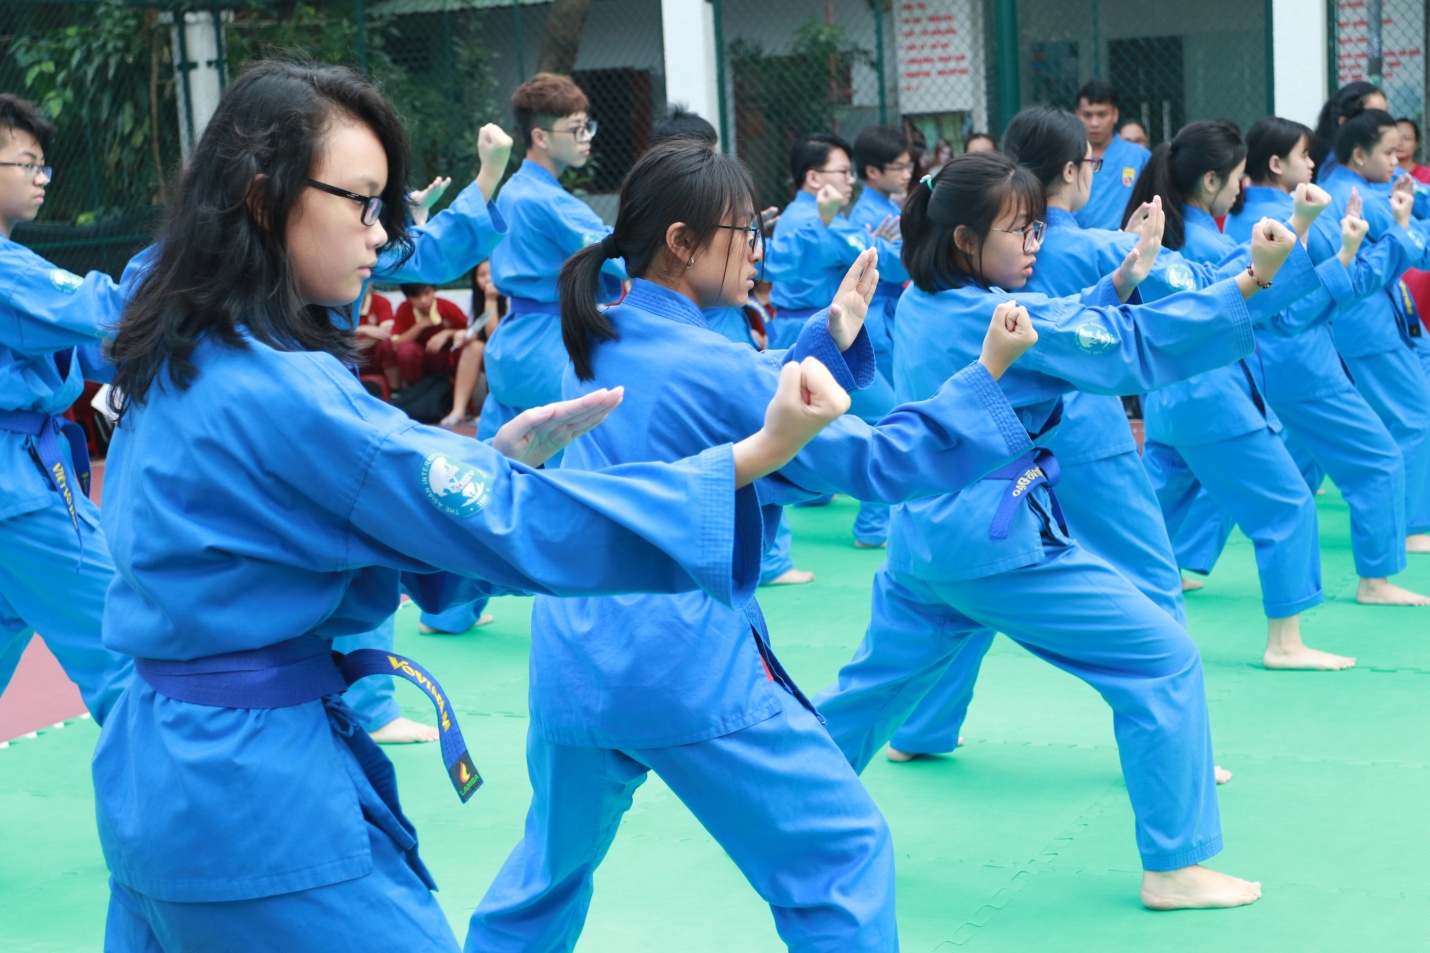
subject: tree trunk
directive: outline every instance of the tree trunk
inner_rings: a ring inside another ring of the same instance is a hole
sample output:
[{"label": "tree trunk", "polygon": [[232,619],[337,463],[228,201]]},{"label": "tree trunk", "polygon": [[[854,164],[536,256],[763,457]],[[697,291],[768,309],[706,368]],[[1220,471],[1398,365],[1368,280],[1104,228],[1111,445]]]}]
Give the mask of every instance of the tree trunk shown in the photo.
[{"label": "tree trunk", "polygon": [[592,0],[555,0],[546,18],[537,67],[538,71],[570,74],[573,70],[578,56],[581,34]]}]

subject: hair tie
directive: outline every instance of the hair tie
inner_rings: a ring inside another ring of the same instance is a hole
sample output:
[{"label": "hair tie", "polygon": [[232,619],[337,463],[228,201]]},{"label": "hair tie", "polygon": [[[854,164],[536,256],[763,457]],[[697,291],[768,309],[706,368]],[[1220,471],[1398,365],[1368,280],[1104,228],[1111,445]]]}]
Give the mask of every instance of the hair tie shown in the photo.
[{"label": "hair tie", "polygon": [[928,173],[920,179],[920,184],[927,186],[931,193],[934,189],[934,173]]},{"label": "hair tie", "polygon": [[619,248],[613,232],[606,235],[599,244],[606,259],[615,259],[623,256]]}]

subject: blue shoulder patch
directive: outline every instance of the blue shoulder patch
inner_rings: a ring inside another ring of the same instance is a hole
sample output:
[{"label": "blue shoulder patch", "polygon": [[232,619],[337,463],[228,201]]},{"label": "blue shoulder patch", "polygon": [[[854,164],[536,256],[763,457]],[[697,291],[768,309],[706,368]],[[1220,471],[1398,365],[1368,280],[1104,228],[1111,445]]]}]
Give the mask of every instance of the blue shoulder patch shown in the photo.
[{"label": "blue shoulder patch", "polygon": [[423,489],[428,499],[436,508],[449,515],[461,518],[474,516],[484,508],[490,497],[491,474],[470,465],[453,460],[438,451],[426,456],[421,469],[421,477]]}]

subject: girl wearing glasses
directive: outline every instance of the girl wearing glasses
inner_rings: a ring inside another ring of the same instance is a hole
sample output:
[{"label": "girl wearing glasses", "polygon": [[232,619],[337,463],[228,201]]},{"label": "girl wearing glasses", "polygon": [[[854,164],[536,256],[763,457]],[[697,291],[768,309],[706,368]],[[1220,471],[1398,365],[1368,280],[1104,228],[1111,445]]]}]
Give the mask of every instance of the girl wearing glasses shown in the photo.
[{"label": "girl wearing glasses", "polygon": [[128,659],[102,648],[101,631],[104,597],[115,571],[95,506],[89,500],[89,463],[85,437],[79,426],[61,416],[82,394],[85,380],[108,381],[110,369],[99,354],[98,343],[123,306],[123,290],[107,275],[95,271],[82,278],[58,267],[9,237],[14,227],[38,216],[53,176],[44,159],[56,130],[31,102],[0,93],[0,594],[0,693],[6,687],[35,631],[40,631],[96,721],[103,723],[133,671]]},{"label": "girl wearing glasses", "polygon": [[[1222,848],[1199,652],[1183,627],[1106,562],[1068,537],[1051,485],[1058,481],[1058,460],[1046,449],[1062,418],[1064,395],[1076,390],[1113,395],[1148,390],[1236,360],[1252,348],[1251,316],[1245,302],[1278,272],[1295,242],[1292,232],[1271,221],[1260,228],[1252,251],[1253,271],[1200,290],[1133,307],[1122,304],[1146,276],[1158,243],[1155,225],[1129,255],[1124,269],[1072,299],[1020,292],[1035,271],[1044,210],[1043,187],[1034,174],[1000,153],[962,155],[912,191],[903,212],[904,257],[914,284],[900,300],[896,319],[895,384],[900,400],[924,397],[978,348],[973,316],[996,304],[1026,309],[1039,332],[1040,346],[999,381],[1037,449],[959,493],[906,503],[893,511],[888,560],[876,576],[872,620],[864,642],[835,685],[816,700],[833,738],[857,770],[862,770],[969,639],[997,630],[1096,688],[1111,705],[1144,868],[1142,902],[1156,909],[1242,905],[1258,898],[1260,886],[1198,866]],[[1103,498],[1102,505],[1119,508],[1123,501]]]},{"label": "girl wearing glasses", "polygon": [[[1181,569],[1209,573],[1232,524],[1239,525],[1254,544],[1269,632],[1262,663],[1268,668],[1338,670],[1353,667],[1355,660],[1306,647],[1300,633],[1300,613],[1323,602],[1317,517],[1313,495],[1280,436],[1282,425],[1266,398],[1265,362],[1259,355],[1243,360],[1147,395],[1143,402],[1146,433],[1144,464],[1156,490]],[[1215,219],[1228,213],[1239,196],[1247,152],[1236,125],[1220,121],[1191,123],[1156,150],[1127,207],[1130,215],[1140,203],[1160,199],[1167,211],[1166,243],[1189,258],[1212,264],[1238,252],[1238,241],[1218,228]],[[1355,295],[1342,267],[1335,301],[1351,304]],[[1330,196],[1306,185],[1302,199],[1324,208]],[[1324,322],[1335,310],[1328,305],[1311,318]],[[1299,342],[1292,353],[1304,358],[1305,342]],[[1353,262],[1356,249],[1351,247],[1344,265]]]},{"label": "girl wearing glasses", "polygon": [[[1057,493],[1071,532],[1081,546],[1105,560],[1184,627],[1185,609],[1177,562],[1159,504],[1140,457],[1119,397],[1075,392],[1065,397],[1063,420],[1049,445],[1062,471]],[[1004,134],[1004,151],[1038,177],[1046,191],[1048,228],[1026,289],[1051,296],[1070,295],[1126,268],[1126,258],[1145,236],[1150,221],[1160,215],[1160,201],[1139,209],[1129,232],[1079,227],[1074,214],[1085,205],[1092,181],[1090,145],[1084,125],[1071,113],[1051,107],[1034,107],[1017,114]],[[992,631],[975,635],[890,741],[889,757],[894,761],[954,750],[984,654],[993,641]],[[1145,301],[1194,287],[1204,288],[1244,270],[1246,246],[1217,266],[1189,260],[1163,247],[1137,291]],[[1262,337],[1263,319],[1295,329],[1333,314],[1332,299],[1324,286],[1296,305],[1309,313],[1284,322],[1274,310],[1285,305],[1296,284],[1285,268],[1273,291],[1260,292],[1246,303]],[[1296,207],[1288,194],[1287,206],[1293,231],[1306,232],[1317,209]],[[1375,264],[1360,264],[1361,285],[1374,281]],[[1345,270],[1334,256],[1316,271]],[[1291,267],[1305,267],[1304,251],[1296,249]],[[1230,779],[1229,773],[1217,769],[1219,783]],[[1332,273],[1326,283],[1339,288]],[[1106,506],[1107,499],[1118,499],[1116,507]]]},{"label": "girl wearing glasses", "polygon": [[[620,402],[615,390],[518,416],[489,445],[420,425],[366,393],[351,371],[350,333],[329,312],[355,300],[382,250],[406,246],[407,141],[396,113],[373,87],[347,68],[268,62],[249,68],[227,88],[173,194],[152,265],[127,308],[112,347],[121,415],[110,454],[104,521],[118,568],[106,605],[105,645],[136,658],[136,676],[106,720],[93,765],[101,842],[113,881],[106,948],[221,953],[258,950],[457,951],[397,797],[394,770],[339,697],[345,683],[375,670],[395,674],[386,654],[333,656],[331,638],[372,629],[395,609],[402,589],[428,609],[504,592],[586,593],[707,588],[715,599],[739,604],[753,589],[760,520],[756,490],[738,488],[777,468],[844,407],[845,397],[817,367],[789,367],[758,434],[676,463],[627,465],[616,472],[555,473],[532,469]],[[439,705],[448,772],[464,799],[480,784],[442,692],[416,675]],[[385,200],[377,217],[310,181]]]},{"label": "girl wearing glasses", "polygon": [[[528,767],[534,791],[524,836],[473,916],[466,949],[568,950],[576,944],[591,899],[593,878],[639,785],[655,770],[715,837],[771,908],[781,937],[792,950],[888,951],[897,948],[890,839],[883,818],[821,725],[818,715],[775,657],[758,602],[730,605],[694,595],[537,600],[533,613]],[[822,313],[806,323],[792,349],[755,352],[708,329],[702,311],[743,305],[758,271],[762,251],[746,240],[760,224],[752,181],[740,160],[687,141],[670,141],[648,149],[625,179],[614,233],[568,261],[561,278],[563,336],[572,362],[562,386],[573,398],[624,379],[629,385],[621,414],[567,449],[563,471],[681,457],[750,429],[783,368],[812,354],[826,363],[845,388],[868,383],[874,374],[872,349],[861,326],[879,277],[873,250],[858,256]],[[896,408],[874,428],[846,414],[759,489],[769,535],[780,505],[835,491],[888,502],[956,490],[1023,452],[1029,444],[993,381],[1034,339],[1001,308],[972,364],[951,368],[926,401]],[[602,312],[593,303],[605,261],[621,256],[637,279],[621,304]]]}]

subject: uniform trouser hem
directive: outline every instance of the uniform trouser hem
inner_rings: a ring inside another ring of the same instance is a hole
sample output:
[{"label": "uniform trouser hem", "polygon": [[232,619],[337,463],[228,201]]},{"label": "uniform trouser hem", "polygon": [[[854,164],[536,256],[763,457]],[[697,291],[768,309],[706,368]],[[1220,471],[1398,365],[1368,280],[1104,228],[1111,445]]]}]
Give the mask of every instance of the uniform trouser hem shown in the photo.
[{"label": "uniform trouser hem", "polygon": [[1211,858],[1223,850],[1223,837],[1218,833],[1214,838],[1203,844],[1174,854],[1142,854],[1143,870],[1153,872],[1168,872],[1194,865]]},{"label": "uniform trouser hem", "polygon": [[1407,525],[1407,534],[1411,534],[1430,533],[1430,523],[1426,523],[1422,524]]},{"label": "uniform trouser hem", "polygon": [[1324,591],[1318,588],[1312,595],[1296,600],[1283,603],[1275,603],[1263,602],[1266,618],[1283,618],[1299,614],[1324,602]]}]

